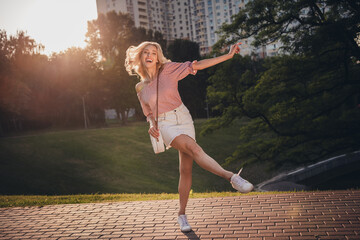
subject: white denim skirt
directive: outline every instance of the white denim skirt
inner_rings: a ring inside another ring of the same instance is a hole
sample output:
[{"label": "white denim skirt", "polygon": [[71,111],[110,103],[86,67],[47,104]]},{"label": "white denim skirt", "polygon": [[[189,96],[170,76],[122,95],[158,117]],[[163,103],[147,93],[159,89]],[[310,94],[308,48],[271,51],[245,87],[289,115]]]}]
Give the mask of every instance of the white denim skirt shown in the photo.
[{"label": "white denim skirt", "polygon": [[167,149],[169,149],[173,140],[178,136],[183,134],[187,135],[196,141],[195,136],[195,130],[192,118],[189,111],[184,104],[173,110],[158,115],[158,124],[160,132]]}]

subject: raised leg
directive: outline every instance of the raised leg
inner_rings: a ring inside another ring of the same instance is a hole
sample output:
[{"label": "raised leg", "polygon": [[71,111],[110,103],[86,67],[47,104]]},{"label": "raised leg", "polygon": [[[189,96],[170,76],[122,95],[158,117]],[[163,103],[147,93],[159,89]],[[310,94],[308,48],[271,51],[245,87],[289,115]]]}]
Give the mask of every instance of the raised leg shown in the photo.
[{"label": "raised leg", "polygon": [[199,145],[190,137],[186,135],[180,135],[175,138],[171,144],[171,146],[180,151],[181,152],[185,153],[191,157],[191,159],[194,159],[197,164],[204,169],[213,173],[229,181],[234,174],[235,173],[233,173],[222,168],[214,159],[207,155]]}]

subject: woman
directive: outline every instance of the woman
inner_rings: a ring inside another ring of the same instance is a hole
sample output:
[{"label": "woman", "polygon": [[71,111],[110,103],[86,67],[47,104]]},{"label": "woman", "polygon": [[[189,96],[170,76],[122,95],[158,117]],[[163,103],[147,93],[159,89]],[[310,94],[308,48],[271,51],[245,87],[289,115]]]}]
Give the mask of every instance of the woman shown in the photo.
[{"label": "woman", "polygon": [[[180,201],[180,208],[178,214],[178,221],[182,232],[191,231],[191,227],[188,222],[185,213],[192,182],[192,171],[193,159],[201,167],[229,181],[235,189],[243,193],[249,192],[253,189],[253,185],[239,176],[240,172],[235,174],[222,168],[214,159],[207,155],[199,145],[195,142],[195,132],[193,122],[190,114],[187,108],[182,103],[178,90],[178,81],[184,78],[189,74],[196,74],[197,70],[201,70],[212,66],[232,58],[235,54],[240,52],[239,43],[231,46],[229,53],[218,57],[198,61],[179,63],[172,62],[164,57],[161,47],[158,43],[152,42],[144,42],[139,45],[129,47],[126,53],[125,67],[130,75],[138,75],[141,80],[135,87],[143,111],[150,125],[148,133],[158,140],[161,136],[167,148],[173,147],[179,151],[179,166],[180,176],[178,188]],[[158,92],[158,130],[155,123],[156,114],[157,90]],[[159,84],[157,89],[157,80]]]}]

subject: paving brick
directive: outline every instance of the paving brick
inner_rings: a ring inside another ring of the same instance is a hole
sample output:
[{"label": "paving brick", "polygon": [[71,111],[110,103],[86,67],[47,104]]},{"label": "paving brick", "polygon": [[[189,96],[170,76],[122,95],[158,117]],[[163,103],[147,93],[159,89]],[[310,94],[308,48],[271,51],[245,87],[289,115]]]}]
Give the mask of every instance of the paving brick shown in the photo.
[{"label": "paving brick", "polygon": [[314,240],[316,235],[324,239],[360,239],[359,233],[360,225],[360,190],[351,190],[349,191],[315,192],[302,192],[258,195],[245,195],[233,197],[198,199],[189,199],[187,211],[189,221],[195,231],[187,234],[181,233],[176,222],[178,204],[177,200],[137,202],[123,202],[61,205],[38,207],[12,208],[0,209],[0,239],[49,239],[53,238],[64,239],[202,239],[259,239],[263,240],[272,239],[281,240],[310,239]]},{"label": "paving brick", "polygon": [[263,237],[263,240],[290,240],[290,237],[286,236],[280,237],[281,236],[273,237],[265,237],[267,236]]}]

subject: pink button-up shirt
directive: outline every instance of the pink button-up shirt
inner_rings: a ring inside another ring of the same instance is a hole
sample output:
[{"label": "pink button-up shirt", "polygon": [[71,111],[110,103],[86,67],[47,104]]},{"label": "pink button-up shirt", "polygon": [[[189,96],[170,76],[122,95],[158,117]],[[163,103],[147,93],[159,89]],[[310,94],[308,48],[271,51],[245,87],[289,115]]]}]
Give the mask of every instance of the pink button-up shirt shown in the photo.
[{"label": "pink button-up shirt", "polygon": [[[184,78],[189,74],[195,75],[197,71],[192,68],[193,62],[187,62],[183,63],[171,62],[166,63],[163,68],[159,76],[159,84],[158,107],[158,114],[170,111],[178,107],[182,104],[182,101],[178,91],[178,81]],[[156,111],[156,84],[157,80],[155,79],[143,87],[143,89],[137,94],[140,102],[144,115],[148,117],[150,115],[154,113],[154,118]]]}]

